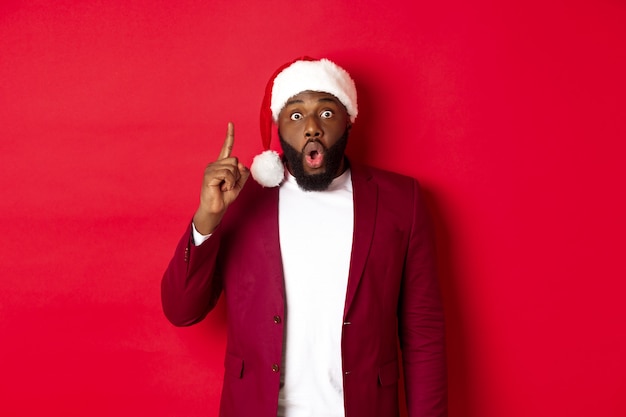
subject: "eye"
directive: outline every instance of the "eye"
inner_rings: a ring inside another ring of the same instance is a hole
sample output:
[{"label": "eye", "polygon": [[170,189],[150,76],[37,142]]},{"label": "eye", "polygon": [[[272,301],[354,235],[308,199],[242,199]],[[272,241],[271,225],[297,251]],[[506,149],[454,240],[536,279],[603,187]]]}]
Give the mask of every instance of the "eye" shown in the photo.
[{"label": "eye", "polygon": [[335,114],[330,110],[324,110],[320,115],[321,117],[326,119],[330,118]]},{"label": "eye", "polygon": [[295,121],[298,120],[302,119],[302,114],[298,112],[295,112],[290,115],[290,119]]}]

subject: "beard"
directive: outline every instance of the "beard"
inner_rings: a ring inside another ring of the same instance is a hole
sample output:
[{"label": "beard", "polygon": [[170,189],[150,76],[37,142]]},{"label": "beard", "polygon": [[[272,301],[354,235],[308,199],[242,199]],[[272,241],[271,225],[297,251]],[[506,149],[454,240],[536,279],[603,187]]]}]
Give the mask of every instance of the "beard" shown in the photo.
[{"label": "beard", "polygon": [[279,138],[283,153],[283,159],[287,164],[290,171],[300,188],[305,191],[322,191],[327,190],[334,178],[340,174],[339,170],[344,159],[344,154],[347,144],[349,129],[346,129],[344,133],[335,144],[327,148],[317,139],[309,139],[302,148],[303,150],[309,142],[316,142],[324,149],[324,161],[325,167],[324,172],[313,174],[305,173],[304,164],[304,154],[302,150],[297,150],[286,142],[279,133]]}]

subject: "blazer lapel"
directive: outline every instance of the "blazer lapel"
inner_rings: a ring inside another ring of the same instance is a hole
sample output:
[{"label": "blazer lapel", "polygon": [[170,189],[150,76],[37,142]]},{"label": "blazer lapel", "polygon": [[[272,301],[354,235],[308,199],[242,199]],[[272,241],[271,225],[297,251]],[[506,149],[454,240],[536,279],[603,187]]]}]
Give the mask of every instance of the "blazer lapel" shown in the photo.
[{"label": "blazer lapel", "polygon": [[346,302],[344,312],[344,318],[346,317],[357,290],[371,246],[376,218],[377,212],[378,187],[372,180],[371,173],[364,167],[356,166],[352,165],[351,170],[353,189],[354,211],[354,228],[353,235],[352,252],[346,297]]}]

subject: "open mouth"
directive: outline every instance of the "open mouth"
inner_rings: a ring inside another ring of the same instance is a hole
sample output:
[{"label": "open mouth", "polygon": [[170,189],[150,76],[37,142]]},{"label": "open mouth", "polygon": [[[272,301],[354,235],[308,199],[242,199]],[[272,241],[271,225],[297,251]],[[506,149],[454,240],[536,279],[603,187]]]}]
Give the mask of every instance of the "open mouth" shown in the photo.
[{"label": "open mouth", "polygon": [[318,141],[309,141],[305,146],[302,153],[303,153],[306,164],[309,168],[315,169],[323,166],[325,149],[323,145]]}]

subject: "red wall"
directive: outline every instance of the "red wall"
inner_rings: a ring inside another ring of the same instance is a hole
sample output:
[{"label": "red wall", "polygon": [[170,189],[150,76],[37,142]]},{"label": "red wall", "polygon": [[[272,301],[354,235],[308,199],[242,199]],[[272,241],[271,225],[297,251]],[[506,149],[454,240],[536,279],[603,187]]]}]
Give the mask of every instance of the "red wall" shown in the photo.
[{"label": "red wall", "polygon": [[352,73],[360,89],[360,113],[348,148],[353,158],[420,178],[436,222],[442,285],[448,324],[451,417],[626,416],[625,248],[626,36],[626,4],[618,0],[550,2],[451,1],[431,2],[384,0],[318,2],[270,1],[83,1],[4,1],[0,5],[0,364],[0,416],[216,416],[222,375],[225,315],[222,308],[196,328],[174,329],[160,311],[159,280],[177,241],[196,207],[203,166],[217,156],[229,119],[236,124],[236,154],[246,162],[259,151],[258,110],[266,80],[278,65],[304,54],[334,59]]}]

